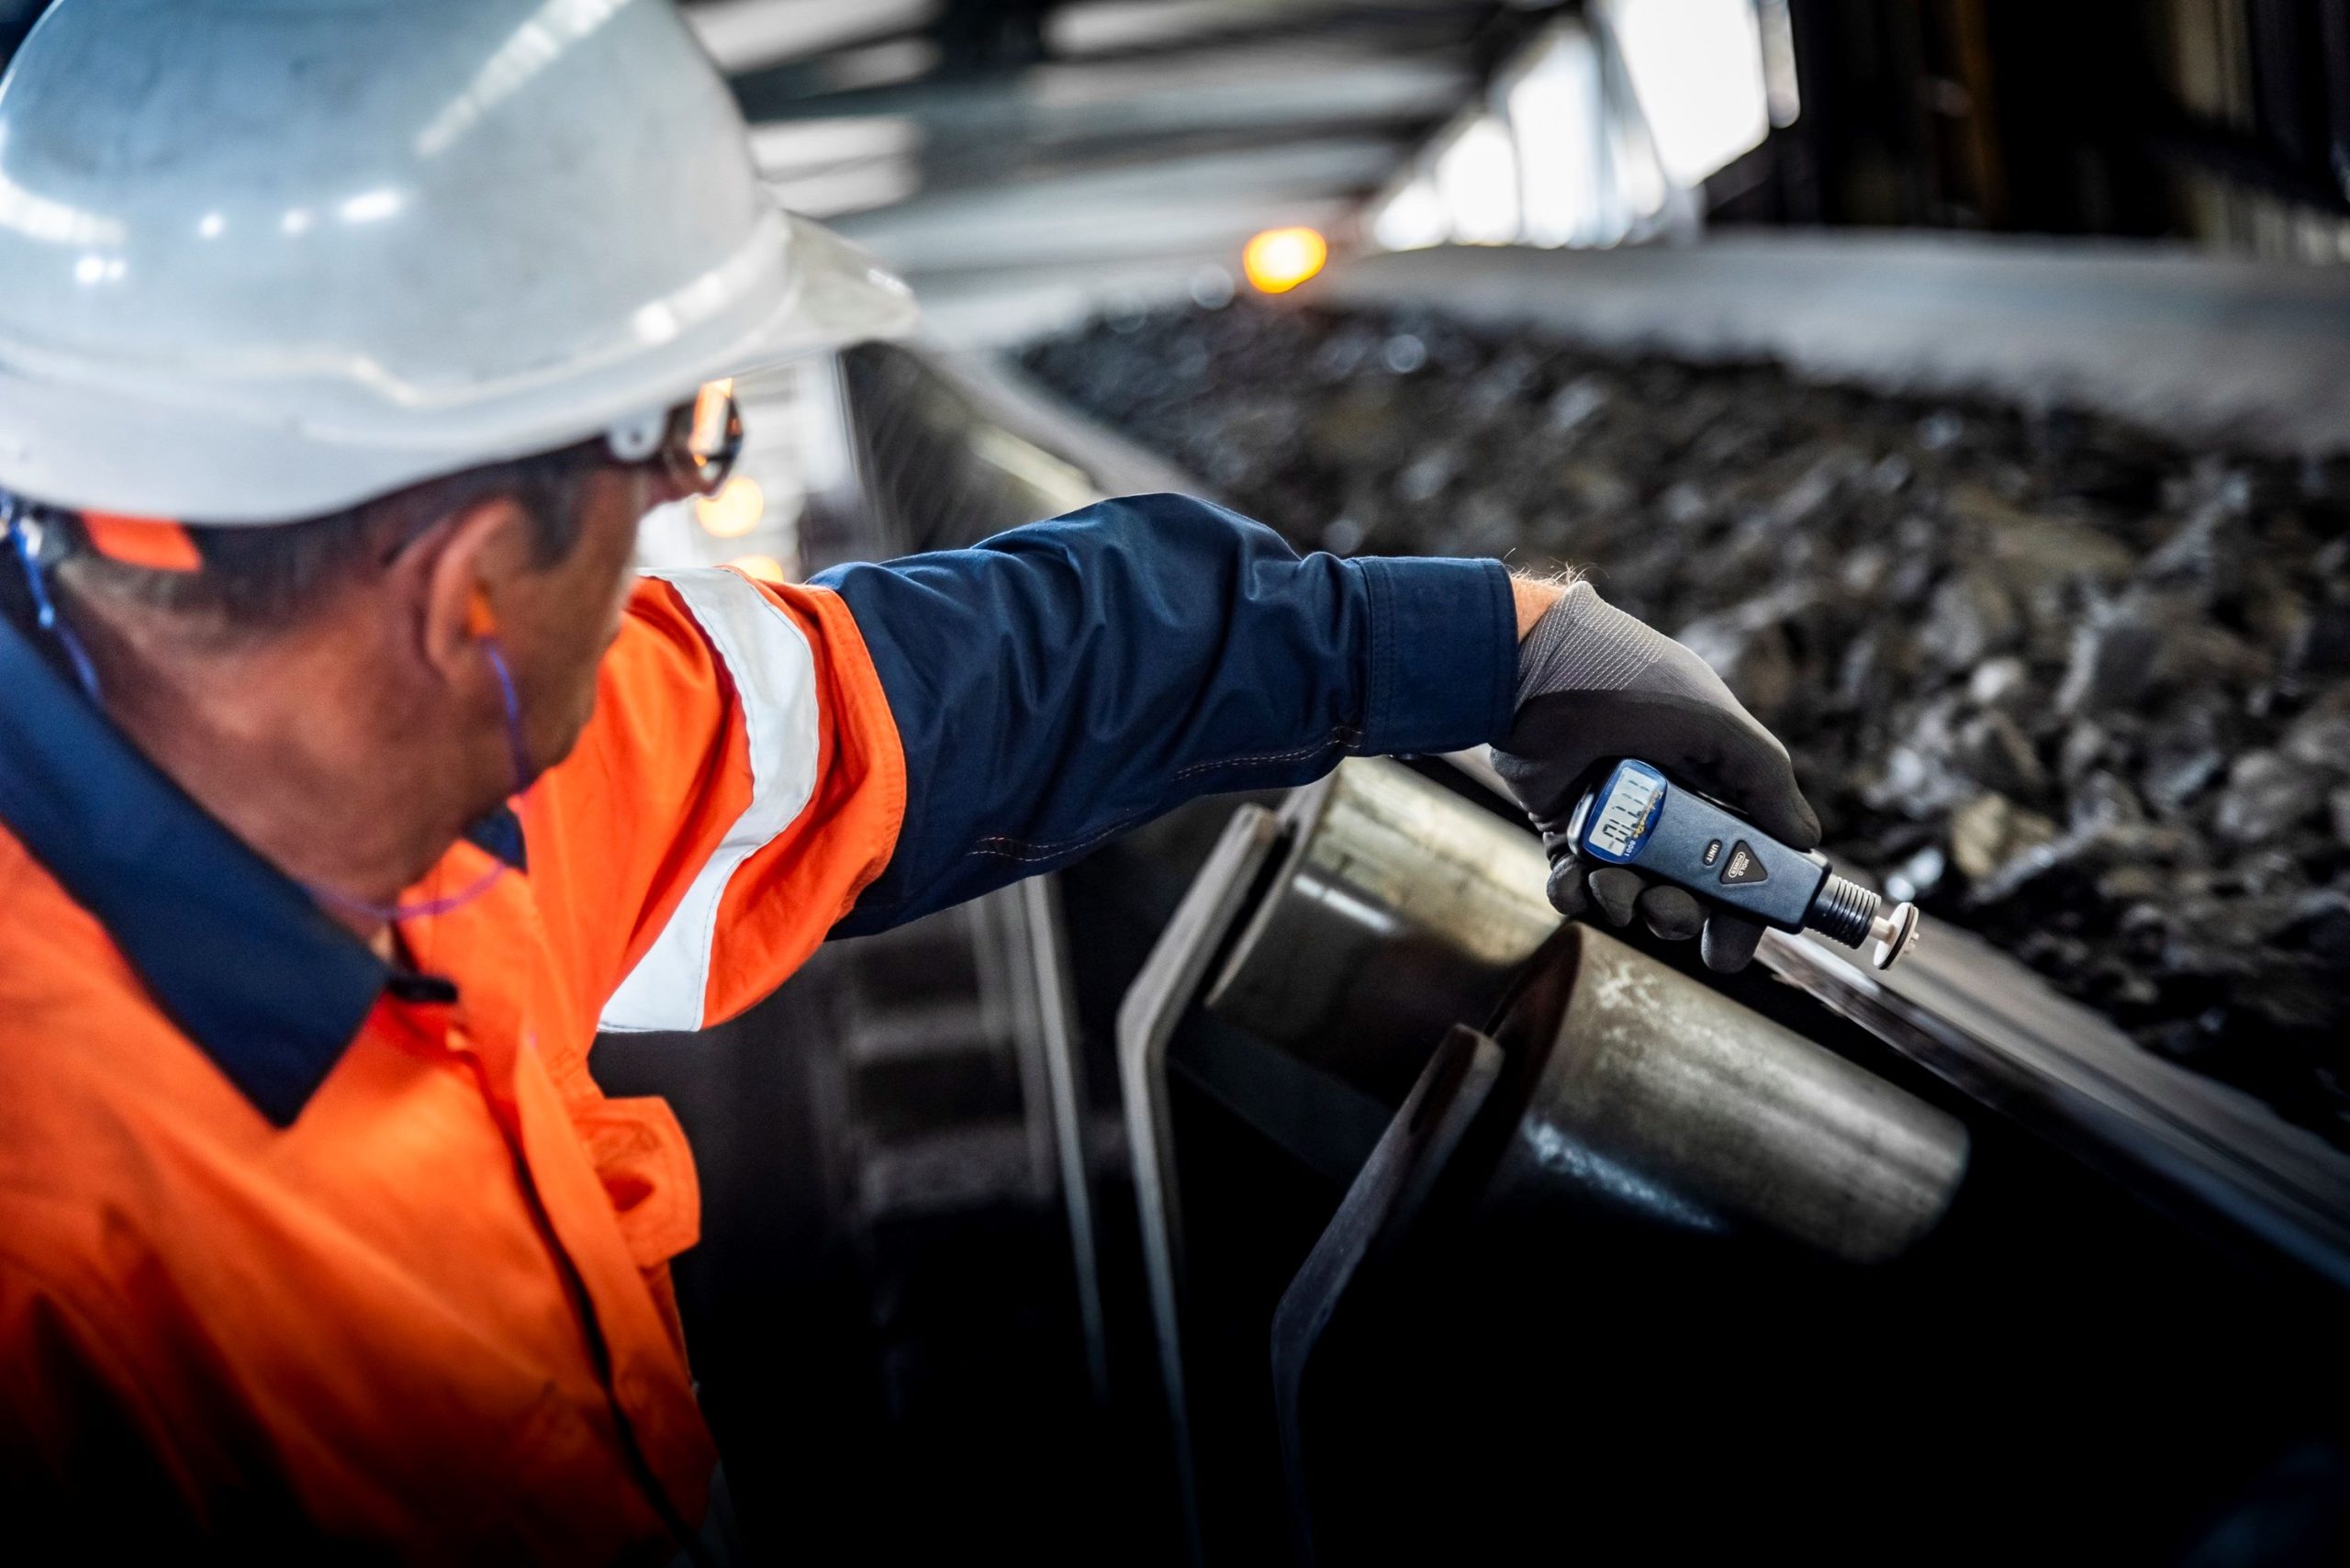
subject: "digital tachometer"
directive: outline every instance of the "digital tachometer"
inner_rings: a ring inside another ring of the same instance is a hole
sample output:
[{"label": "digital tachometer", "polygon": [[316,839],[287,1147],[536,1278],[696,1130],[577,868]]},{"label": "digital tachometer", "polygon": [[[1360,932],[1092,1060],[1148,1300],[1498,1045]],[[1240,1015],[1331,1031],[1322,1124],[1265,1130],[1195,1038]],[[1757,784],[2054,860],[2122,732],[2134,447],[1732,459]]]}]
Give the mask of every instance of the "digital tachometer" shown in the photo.
[{"label": "digital tachometer", "polygon": [[1628,759],[1616,763],[1581,801],[1569,822],[1569,834],[1579,854],[1595,862],[1632,867],[1648,878],[1677,885],[1699,898],[1784,931],[1813,930],[1855,949],[1874,938],[1873,959],[1878,969],[1888,969],[1915,945],[1919,922],[1916,907],[1904,902],[1886,912],[1879,895],[1834,873],[1823,857],[1793,850],[1710,800],[1674,783],[1648,763]]}]

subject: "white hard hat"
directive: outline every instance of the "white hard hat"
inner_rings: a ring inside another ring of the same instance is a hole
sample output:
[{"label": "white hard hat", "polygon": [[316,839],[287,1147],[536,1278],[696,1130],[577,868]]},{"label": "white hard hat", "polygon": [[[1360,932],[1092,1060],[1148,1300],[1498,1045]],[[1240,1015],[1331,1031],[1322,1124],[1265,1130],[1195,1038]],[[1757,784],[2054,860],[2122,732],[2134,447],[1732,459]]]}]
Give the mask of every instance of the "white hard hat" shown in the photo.
[{"label": "white hard hat", "polygon": [[699,386],[813,350],[910,330],[914,308],[905,286],[838,236],[781,209],[757,179],[733,95],[666,0],[61,0],[33,30],[0,86],[0,488],[61,508],[212,523],[267,523],[326,514],[425,478],[582,441],[692,398]]}]

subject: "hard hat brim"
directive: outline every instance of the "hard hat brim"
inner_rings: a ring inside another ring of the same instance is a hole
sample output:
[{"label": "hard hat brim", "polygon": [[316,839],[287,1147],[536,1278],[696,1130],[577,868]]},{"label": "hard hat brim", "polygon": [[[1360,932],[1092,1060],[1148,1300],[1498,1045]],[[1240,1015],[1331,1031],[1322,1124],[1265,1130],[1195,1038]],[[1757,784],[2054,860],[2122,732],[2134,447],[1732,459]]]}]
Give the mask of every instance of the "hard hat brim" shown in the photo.
[{"label": "hard hat brim", "polygon": [[223,402],[149,400],[73,379],[28,375],[0,354],[0,487],[47,505],[221,526],[278,524],[327,515],[428,479],[571,444],[633,415],[688,400],[708,381],[749,375],[804,355],[912,332],[919,315],[910,289],[867,252],[815,222],[785,211],[792,287],[760,323],[722,343],[687,342],[578,387],[555,386],[466,408],[461,427],[443,417],[426,421],[414,440],[401,440],[390,420],[378,439],[360,440],[308,427],[298,420],[263,422]]}]

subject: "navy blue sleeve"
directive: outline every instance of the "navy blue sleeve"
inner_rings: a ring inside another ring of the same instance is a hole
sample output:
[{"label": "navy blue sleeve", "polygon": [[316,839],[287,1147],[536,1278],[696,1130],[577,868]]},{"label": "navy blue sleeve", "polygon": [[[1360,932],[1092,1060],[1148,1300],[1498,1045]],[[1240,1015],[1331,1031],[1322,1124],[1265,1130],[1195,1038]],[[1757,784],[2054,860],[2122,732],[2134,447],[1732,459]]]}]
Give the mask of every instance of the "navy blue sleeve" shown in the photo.
[{"label": "navy blue sleeve", "polygon": [[1448,751],[1497,739],[1509,722],[1516,672],[1516,618],[1508,576],[1496,561],[1298,556],[1272,530],[1196,498],[1154,494],[1109,501],[961,550],[838,568],[813,579],[845,599],[870,650],[904,748],[909,801],[895,856],[835,934],[876,932],[1066,862],[1119,833],[1199,794],[1304,783],[1328,771],[1343,755]]}]

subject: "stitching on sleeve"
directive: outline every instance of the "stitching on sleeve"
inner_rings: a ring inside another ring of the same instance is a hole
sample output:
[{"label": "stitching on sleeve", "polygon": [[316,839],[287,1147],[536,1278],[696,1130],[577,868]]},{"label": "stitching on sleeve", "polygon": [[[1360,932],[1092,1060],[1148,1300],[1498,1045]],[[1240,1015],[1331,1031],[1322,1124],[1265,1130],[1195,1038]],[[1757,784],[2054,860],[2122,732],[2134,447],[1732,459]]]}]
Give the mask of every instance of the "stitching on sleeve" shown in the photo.
[{"label": "stitching on sleeve", "polygon": [[1352,745],[1360,735],[1350,726],[1342,725],[1334,728],[1329,736],[1318,743],[1286,752],[1218,759],[1192,765],[1178,771],[1172,778],[1180,779],[1200,773],[1233,767],[1261,765],[1302,759],[1336,747],[1342,748]]},{"label": "stitching on sleeve", "polygon": [[1146,812],[1132,814],[1117,821],[1088,838],[1058,844],[1036,846],[998,835],[986,839],[967,853],[967,857],[974,856],[1006,859],[1022,863],[1041,862],[1091,847],[1147,819],[1153,813]]}]

